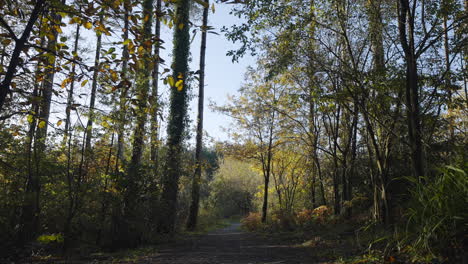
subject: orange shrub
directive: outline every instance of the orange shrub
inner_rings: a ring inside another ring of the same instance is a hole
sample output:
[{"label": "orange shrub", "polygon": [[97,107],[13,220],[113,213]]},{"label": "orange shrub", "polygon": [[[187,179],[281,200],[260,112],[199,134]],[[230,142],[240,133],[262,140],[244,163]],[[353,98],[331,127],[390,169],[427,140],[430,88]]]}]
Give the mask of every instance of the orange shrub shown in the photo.
[{"label": "orange shrub", "polygon": [[249,215],[241,220],[241,227],[249,231],[254,231],[258,230],[262,227],[261,218],[261,214],[259,213],[254,212],[250,212]]},{"label": "orange shrub", "polygon": [[312,211],[312,213],[317,222],[321,224],[324,224],[332,214],[332,210],[328,207],[324,205],[323,205],[316,208]]},{"label": "orange shrub", "polygon": [[302,227],[307,227],[316,224],[324,224],[328,222],[331,218],[332,214],[332,210],[328,207],[324,205],[322,205],[312,210],[310,209],[304,209],[300,211],[296,214],[296,219],[298,224]]},{"label": "orange shrub", "polygon": [[303,209],[296,214],[296,219],[299,226],[304,227],[308,226],[308,225],[312,224],[313,220],[313,210],[309,209]]}]

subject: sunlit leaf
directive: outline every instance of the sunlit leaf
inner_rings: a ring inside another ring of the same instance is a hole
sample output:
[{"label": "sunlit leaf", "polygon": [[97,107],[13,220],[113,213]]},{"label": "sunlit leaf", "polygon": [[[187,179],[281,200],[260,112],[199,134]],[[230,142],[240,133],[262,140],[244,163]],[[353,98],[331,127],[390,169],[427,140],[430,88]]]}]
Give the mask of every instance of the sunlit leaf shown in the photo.
[{"label": "sunlit leaf", "polygon": [[93,25],[92,24],[91,22],[86,22],[84,25],[85,28],[87,29],[91,29]]},{"label": "sunlit leaf", "polygon": [[39,128],[44,128],[46,126],[46,122],[44,121],[40,121],[38,125]]},{"label": "sunlit leaf", "polygon": [[182,91],[183,89],[183,80],[178,80],[180,81],[177,81],[175,85],[178,91]]},{"label": "sunlit leaf", "polygon": [[173,87],[175,83],[174,78],[171,76],[170,75],[167,79],[167,81],[171,87]]}]

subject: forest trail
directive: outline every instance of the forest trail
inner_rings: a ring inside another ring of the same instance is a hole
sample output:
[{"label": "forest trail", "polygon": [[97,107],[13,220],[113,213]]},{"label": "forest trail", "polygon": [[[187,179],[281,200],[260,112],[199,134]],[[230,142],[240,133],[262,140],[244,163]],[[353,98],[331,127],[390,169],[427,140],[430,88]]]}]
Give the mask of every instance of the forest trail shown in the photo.
[{"label": "forest trail", "polygon": [[250,264],[283,264],[319,263],[314,255],[314,249],[309,247],[283,242],[274,241],[256,234],[240,231],[240,223],[235,223],[228,227],[214,231],[202,236],[188,240],[181,244],[175,245],[162,249],[152,256],[147,256],[143,263],[166,264],[219,264],[223,263]]}]

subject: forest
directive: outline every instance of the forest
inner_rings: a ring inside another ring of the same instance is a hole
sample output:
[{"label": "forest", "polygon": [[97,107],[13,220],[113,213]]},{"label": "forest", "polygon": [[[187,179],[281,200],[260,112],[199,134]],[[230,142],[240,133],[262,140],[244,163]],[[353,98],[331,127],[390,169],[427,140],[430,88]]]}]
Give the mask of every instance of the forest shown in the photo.
[{"label": "forest", "polygon": [[[0,263],[72,263],[83,258],[85,263],[226,263],[468,263],[468,0],[216,0],[20,0],[0,0]],[[231,43],[223,56],[244,67],[245,74],[237,91],[230,91],[224,101],[209,100],[206,61],[212,35]],[[176,261],[153,255],[167,247],[183,251],[178,243],[198,243],[232,250],[235,235],[253,247],[273,241],[294,246],[276,251],[248,251],[252,254],[267,252],[265,258],[247,259],[241,244],[235,260],[214,256],[214,248],[201,262],[188,253]],[[206,110],[226,118],[225,138],[206,129]],[[227,25],[211,23],[210,18],[222,7],[236,23]],[[114,255],[150,247],[137,258],[118,261]],[[209,240],[213,230],[224,230],[216,240]],[[313,253],[312,260],[293,260]],[[245,64],[245,57],[254,58],[254,65]]]}]

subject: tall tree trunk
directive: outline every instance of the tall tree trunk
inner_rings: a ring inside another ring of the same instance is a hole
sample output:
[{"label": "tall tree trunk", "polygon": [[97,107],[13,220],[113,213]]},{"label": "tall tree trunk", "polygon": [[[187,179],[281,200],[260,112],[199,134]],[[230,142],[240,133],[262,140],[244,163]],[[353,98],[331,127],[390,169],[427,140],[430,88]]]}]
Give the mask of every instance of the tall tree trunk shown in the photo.
[{"label": "tall tree trunk", "polygon": [[154,55],[155,59],[153,71],[152,84],[152,88],[151,119],[151,146],[150,155],[151,163],[153,167],[153,177],[157,177],[159,166],[158,156],[159,142],[159,126],[158,122],[159,104],[159,96],[158,92],[159,88],[159,75],[160,53],[161,42],[160,39],[161,17],[162,15],[161,4],[162,0],[156,0],[156,13],[155,34],[155,38],[157,42],[154,45]]},{"label": "tall tree trunk", "polygon": [[209,5],[209,0],[205,0],[206,6],[203,12],[203,20],[201,41],[200,54],[199,84],[198,105],[197,130],[196,141],[196,152],[195,150],[196,167],[192,183],[192,192],[189,216],[187,224],[187,229],[192,230],[196,228],[199,208],[200,188],[202,169],[202,158],[203,136],[203,122],[204,102],[205,68],[205,60],[206,46]]},{"label": "tall tree trunk", "polygon": [[[123,83],[120,94],[118,110],[117,137],[117,145],[115,169],[116,176],[119,172],[120,165],[123,161],[124,145],[124,138],[126,118],[126,107],[127,97],[128,91],[131,85],[127,78],[128,78],[128,62],[130,58],[129,50],[127,45],[123,45],[122,50],[122,64],[121,75],[123,79]],[[123,18],[124,21],[123,36],[124,41],[129,39],[129,33],[130,27],[129,18],[131,10],[130,9],[130,0],[125,0],[123,3],[124,7],[124,11]]]},{"label": "tall tree trunk", "polygon": [[[98,80],[100,68],[100,56],[102,44],[102,33],[98,32],[97,33],[96,47],[95,56],[93,74],[92,84],[91,91],[89,109],[89,113],[86,127],[85,148],[85,152],[86,160],[90,159],[91,149],[91,145],[93,125],[95,117],[95,103],[97,90]],[[102,13],[100,16],[100,24],[102,25],[104,21]]]},{"label": "tall tree trunk", "polygon": [[[413,176],[419,179],[425,175],[424,170],[421,128],[420,113],[419,90],[418,82],[417,61],[415,46],[415,41],[414,34],[415,24],[414,17],[415,15],[412,11],[409,0],[398,0],[398,23],[401,46],[403,48],[406,66],[406,90],[405,88],[406,98],[407,118],[409,139],[412,165]],[[413,4],[414,6],[417,1],[415,0]]]},{"label": "tall tree trunk", "polygon": [[176,2],[176,17],[177,24],[174,28],[173,73],[172,77],[175,83],[180,85],[171,87],[171,94],[169,114],[169,121],[167,129],[167,144],[166,167],[165,174],[163,178],[163,188],[161,200],[162,210],[168,213],[164,217],[160,217],[159,226],[159,231],[165,233],[173,233],[175,225],[177,206],[177,202],[178,184],[181,173],[180,166],[183,139],[183,135],[187,113],[187,104],[188,98],[187,94],[188,86],[186,83],[188,71],[188,59],[190,48],[189,22],[190,4],[190,0],[181,0]]},{"label": "tall tree trunk", "polygon": [[[266,223],[268,210],[268,194],[269,184],[271,173],[272,162],[273,156],[273,124],[270,124],[267,151],[266,163],[265,165],[265,161],[261,161],[264,163],[264,191],[262,209],[262,214],[261,221],[262,223]],[[275,112],[272,113],[272,118],[271,122],[274,122],[275,116]]]},{"label": "tall tree trunk", "polygon": [[47,50],[52,53],[52,59],[46,60],[44,67],[46,71],[44,80],[42,84],[41,100],[38,106],[38,114],[37,127],[35,131],[34,152],[34,160],[36,164],[35,172],[29,178],[26,185],[25,202],[22,210],[20,232],[20,239],[22,243],[26,242],[34,238],[39,230],[40,210],[41,212],[40,197],[41,185],[40,181],[41,176],[44,172],[42,167],[45,160],[47,133],[53,89],[53,84],[55,73],[55,65],[56,59],[55,55],[58,33],[54,26],[61,24],[61,16],[51,12],[50,28],[53,28],[52,37],[48,37]]},{"label": "tall tree trunk", "polygon": [[[66,111],[65,130],[64,138],[63,140],[64,144],[66,144],[68,140],[67,139],[70,133],[71,125],[71,112],[74,99],[74,87],[76,72],[76,64],[77,63],[73,62],[70,74],[70,88],[68,94]],[[80,27],[81,27],[79,23],[77,23],[75,35],[74,44],[73,54],[75,61],[77,58],[78,46],[79,42],[80,32]]]},{"label": "tall tree trunk", "polygon": [[140,188],[142,179],[141,161],[143,153],[145,130],[145,125],[147,120],[148,94],[150,87],[150,83],[152,64],[151,58],[152,44],[151,40],[152,36],[152,28],[153,6],[154,0],[145,0],[143,3],[143,29],[142,40],[140,44],[143,48],[140,55],[143,60],[138,63],[137,84],[136,91],[137,95],[136,124],[134,129],[132,154],[128,170],[124,195],[124,201],[123,216],[125,223],[124,229],[121,234],[121,242],[131,247],[139,245],[144,230],[139,229],[137,224],[140,217],[138,214],[139,208],[141,208],[139,201]]},{"label": "tall tree trunk", "polygon": [[445,80],[446,90],[448,93],[448,104],[447,102],[449,117],[449,126],[450,140],[453,140],[455,135],[454,128],[454,121],[451,115],[453,105],[452,104],[452,99],[451,76],[451,69],[450,56],[449,37],[447,24],[448,20],[448,1],[444,0],[444,6],[446,7],[444,11],[443,19],[444,39],[444,47],[446,72],[445,76]]},{"label": "tall tree trunk", "polygon": [[[41,84],[39,80],[40,80],[42,73],[40,69],[43,65],[43,61],[38,61],[35,74],[35,81],[31,99],[32,105],[30,115],[32,118],[30,121],[27,139],[27,146],[26,150],[27,156],[27,165],[28,171],[25,189],[26,191],[24,204],[22,209],[22,213],[20,221],[20,231],[18,235],[18,241],[21,246],[31,238],[27,237],[27,230],[32,230],[32,227],[26,227],[30,222],[25,222],[31,220],[34,216],[28,215],[35,211],[33,207],[34,203],[33,200],[35,196],[31,189],[33,184],[36,180],[35,165],[36,154],[34,146],[34,142],[37,125],[37,115],[39,111],[39,105],[37,99],[39,96],[39,92]],[[41,48],[44,44],[44,38],[41,38]]]}]

